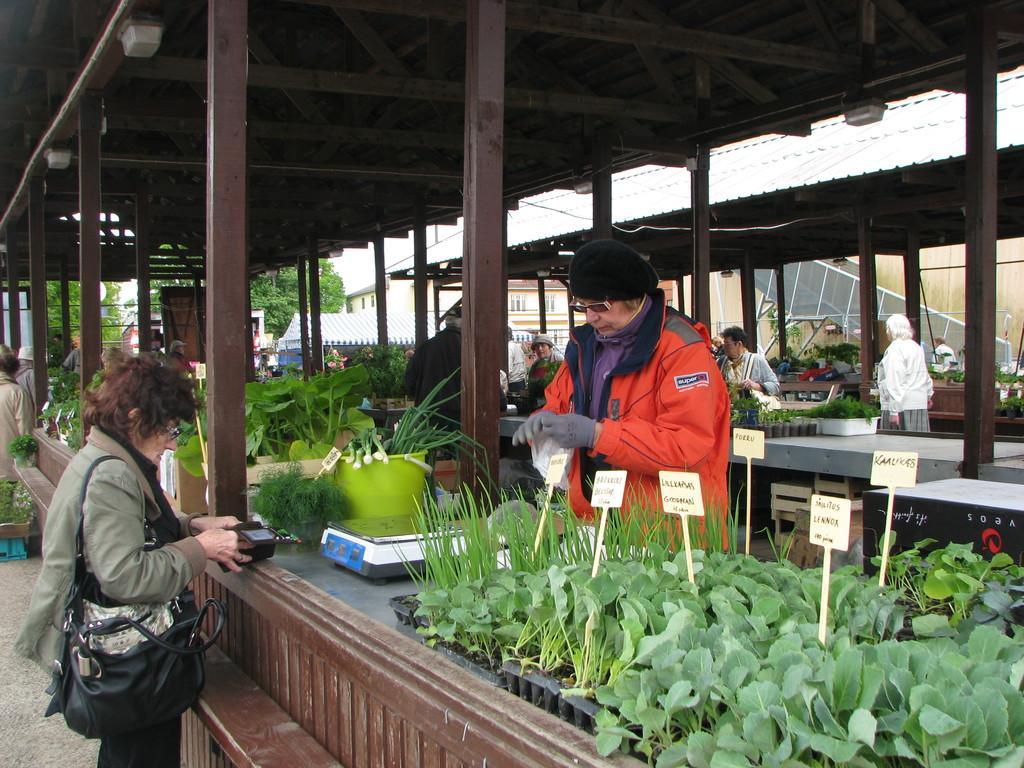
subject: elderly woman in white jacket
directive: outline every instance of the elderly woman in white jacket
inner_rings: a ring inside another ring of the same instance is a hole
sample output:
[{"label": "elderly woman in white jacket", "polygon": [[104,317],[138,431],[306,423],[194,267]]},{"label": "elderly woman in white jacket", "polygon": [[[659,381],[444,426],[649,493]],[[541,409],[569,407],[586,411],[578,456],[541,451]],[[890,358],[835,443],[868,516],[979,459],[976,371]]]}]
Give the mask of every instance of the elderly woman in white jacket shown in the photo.
[{"label": "elderly woman in white jacket", "polygon": [[913,332],[910,322],[904,315],[894,314],[886,322],[887,335],[891,341],[879,365],[878,382],[883,425],[890,429],[921,432],[930,432],[928,413],[933,392],[933,384],[928,372],[922,347],[913,339]]}]

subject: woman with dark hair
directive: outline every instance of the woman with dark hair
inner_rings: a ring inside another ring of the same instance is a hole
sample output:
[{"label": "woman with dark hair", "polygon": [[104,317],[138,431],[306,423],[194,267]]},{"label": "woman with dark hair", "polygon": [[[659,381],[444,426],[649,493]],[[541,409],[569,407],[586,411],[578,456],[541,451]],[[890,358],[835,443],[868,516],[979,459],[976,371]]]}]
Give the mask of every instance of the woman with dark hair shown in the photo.
[{"label": "woman with dark hair", "polygon": [[0,344],[0,479],[16,479],[8,446],[15,437],[29,433],[33,425],[31,401],[26,391],[15,379],[19,364],[18,358],[9,347]]},{"label": "woman with dark hair", "polygon": [[[89,601],[108,607],[145,603],[166,603],[176,598],[193,578],[204,572],[209,559],[235,572],[248,558],[236,532],[225,529],[238,524],[237,518],[175,515],[158,483],[156,463],[165,449],[174,448],[181,421],[195,418],[194,382],[150,355],[121,360],[108,368],[100,388],[85,393],[84,423],[88,441],[67,466],[54,494],[45,525],[43,568],[35,584],[27,617],[16,642],[16,651],[49,669],[61,653],[63,612],[74,577],[78,511],[82,509],[84,554],[87,561]],[[98,767],[178,768],[180,761],[180,716],[167,722],[101,740]],[[87,488],[82,481],[93,467]]]}]

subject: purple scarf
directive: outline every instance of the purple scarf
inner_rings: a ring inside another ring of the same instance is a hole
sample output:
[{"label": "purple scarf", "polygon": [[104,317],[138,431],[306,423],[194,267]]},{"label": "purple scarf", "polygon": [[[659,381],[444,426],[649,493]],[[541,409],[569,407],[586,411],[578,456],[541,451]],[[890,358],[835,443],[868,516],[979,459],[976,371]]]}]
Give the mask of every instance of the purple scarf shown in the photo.
[{"label": "purple scarf", "polygon": [[622,360],[625,359],[635,344],[640,327],[653,306],[654,302],[647,296],[639,313],[622,329],[606,336],[595,332],[595,360],[590,382],[590,402],[588,415],[598,421],[605,415],[600,413],[601,403],[601,394],[604,388],[605,381]]}]

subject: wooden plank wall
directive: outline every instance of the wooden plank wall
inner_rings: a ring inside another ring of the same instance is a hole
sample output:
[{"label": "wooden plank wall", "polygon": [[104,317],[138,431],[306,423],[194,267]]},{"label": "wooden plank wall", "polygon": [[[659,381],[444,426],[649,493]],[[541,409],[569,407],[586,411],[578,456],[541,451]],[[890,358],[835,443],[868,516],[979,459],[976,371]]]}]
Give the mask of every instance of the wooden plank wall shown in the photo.
[{"label": "wooden plank wall", "polygon": [[233,762],[223,755],[213,741],[209,732],[194,711],[190,710],[184,714],[182,721],[182,755],[188,757],[183,757],[183,764],[189,768],[236,768]]},{"label": "wooden plank wall", "polygon": [[242,575],[224,574],[211,567],[197,587],[197,594],[217,596],[228,606],[228,621],[220,642],[223,651],[341,763],[349,768],[439,768],[524,766],[557,767],[637,766],[633,760],[602,758],[595,753],[593,737],[488,684],[444,659],[437,653],[362,614],[288,572],[265,561],[250,567]]}]

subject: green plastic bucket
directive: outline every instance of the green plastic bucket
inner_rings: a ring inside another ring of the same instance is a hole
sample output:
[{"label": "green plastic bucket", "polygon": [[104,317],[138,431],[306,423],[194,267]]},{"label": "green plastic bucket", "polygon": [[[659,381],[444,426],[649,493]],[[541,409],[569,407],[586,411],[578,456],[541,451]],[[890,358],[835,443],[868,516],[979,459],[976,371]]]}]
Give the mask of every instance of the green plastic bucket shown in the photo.
[{"label": "green plastic bucket", "polygon": [[425,453],[388,456],[388,462],[375,461],[355,469],[353,465],[342,461],[336,477],[348,500],[348,513],[344,520],[345,526],[355,532],[374,537],[404,535],[416,532],[413,520],[426,488],[425,478],[431,469],[425,463]]}]

